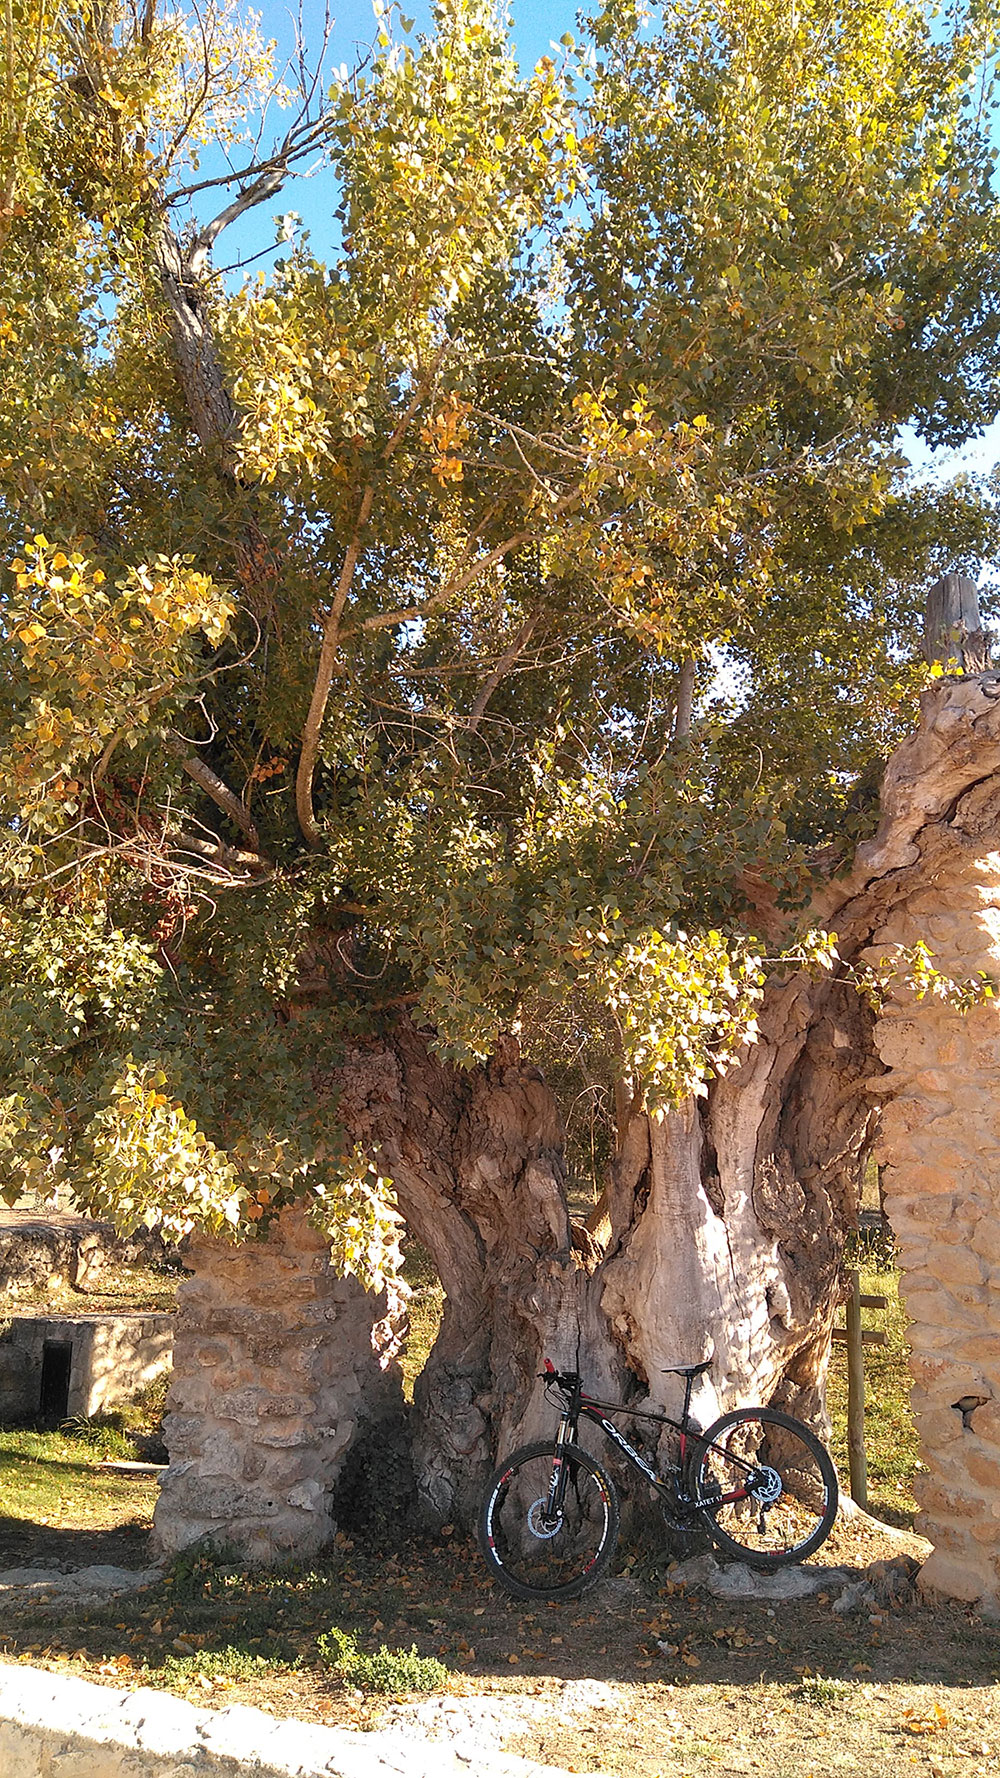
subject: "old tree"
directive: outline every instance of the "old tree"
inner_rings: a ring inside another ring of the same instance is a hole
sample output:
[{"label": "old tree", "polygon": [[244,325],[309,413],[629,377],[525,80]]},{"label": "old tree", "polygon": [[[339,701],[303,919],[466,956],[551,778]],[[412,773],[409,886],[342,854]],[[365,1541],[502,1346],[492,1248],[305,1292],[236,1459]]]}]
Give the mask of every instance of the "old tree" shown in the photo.
[{"label": "old tree", "polygon": [[[397,1263],[390,1193],[443,1279],[446,1311],[413,1414],[424,1509],[467,1514],[494,1446],[533,1432],[540,1358],[581,1361],[597,1384],[670,1400],[660,1365],[715,1347],[712,1388],[723,1403],[743,1389],[817,1418],[837,1269],[871,1129],[863,1092],[865,1004],[802,909],[870,818],[880,763],[913,717],[920,591],[940,566],[976,567],[995,537],[988,489],[909,489],[893,449],[901,425],[956,444],[994,415],[1000,302],[986,8],[960,5],[933,33],[918,0],[706,0],[647,10],[612,0],[564,55],[521,75],[488,0],[440,0],[426,37],[386,12],[370,54],[332,80],[301,50],[284,71],[233,5],[162,17],[156,5],[11,0],[0,57],[2,679],[1,1154],[8,1195],[65,1181],[96,1212],[256,1241],[296,1202],[323,1228],[339,1265],[377,1284]],[[258,260],[272,241],[275,196],[301,169],[329,196],[326,262],[280,217],[273,270],[228,268],[231,224]]]}]

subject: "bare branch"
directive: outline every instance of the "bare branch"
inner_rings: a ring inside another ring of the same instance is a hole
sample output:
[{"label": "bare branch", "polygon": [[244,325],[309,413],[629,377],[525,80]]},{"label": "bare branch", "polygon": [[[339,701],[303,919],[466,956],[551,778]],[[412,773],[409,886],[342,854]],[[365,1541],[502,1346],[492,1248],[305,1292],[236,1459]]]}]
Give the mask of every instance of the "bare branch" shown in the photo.
[{"label": "bare branch", "polygon": [[476,733],[491,697],[502,679],[509,672],[525,649],[540,620],[540,613],[536,611],[525,620],[506,651],[484,681],[474,701],[466,726],[469,733]]},{"label": "bare branch", "polygon": [[234,867],[257,877],[272,870],[270,863],[258,853],[231,847],[219,841],[204,840],[185,831],[179,830],[168,836],[167,842],[171,853],[190,853],[197,857],[230,870]]},{"label": "bare branch", "polygon": [[275,167],[263,173],[242,191],[213,219],[200,230],[188,254],[188,263],[192,276],[198,276],[203,269],[208,255],[215,241],[224,230],[244,212],[266,201],[281,189],[288,175],[288,168]]},{"label": "bare branch", "polygon": [[204,761],[188,753],[185,743],[179,735],[171,734],[168,739],[171,750],[179,756],[184,770],[204,791],[220,810],[228,816],[245,836],[257,857],[261,857],[259,836],[255,825],[242,801]]},{"label": "bare branch", "polygon": [[203,191],[254,180],[271,171],[282,170],[286,178],[292,170],[293,163],[310,153],[320,144],[327,127],[326,119],[322,118],[296,126],[288,132],[279,148],[263,159],[255,158],[244,167],[175,188],[162,199],[165,209]]}]

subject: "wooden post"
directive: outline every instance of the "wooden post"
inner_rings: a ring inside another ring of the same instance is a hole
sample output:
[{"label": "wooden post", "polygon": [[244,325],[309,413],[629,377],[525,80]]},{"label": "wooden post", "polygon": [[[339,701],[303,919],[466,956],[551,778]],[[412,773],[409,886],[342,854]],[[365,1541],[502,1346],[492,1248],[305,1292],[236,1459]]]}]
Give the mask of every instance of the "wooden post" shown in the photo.
[{"label": "wooden post", "polygon": [[859,1272],[852,1269],[848,1274],[851,1289],[846,1305],[848,1381],[847,1437],[851,1495],[860,1508],[867,1510],[867,1466],[864,1436],[864,1371]]},{"label": "wooden post", "polygon": [[938,662],[945,667],[967,674],[975,674],[989,670],[992,636],[982,625],[976,583],[967,576],[957,573],[947,573],[937,580],[928,593],[925,610],[924,652],[928,663]]}]

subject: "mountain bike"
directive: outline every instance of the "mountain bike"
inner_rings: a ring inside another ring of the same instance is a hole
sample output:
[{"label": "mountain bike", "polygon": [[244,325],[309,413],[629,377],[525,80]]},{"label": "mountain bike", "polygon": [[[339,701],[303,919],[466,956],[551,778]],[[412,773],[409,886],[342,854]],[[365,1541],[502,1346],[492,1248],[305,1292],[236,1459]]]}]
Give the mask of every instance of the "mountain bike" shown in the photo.
[{"label": "mountain bike", "polygon": [[[669,1525],[689,1527],[699,1523],[720,1551],[765,1572],[808,1557],[823,1543],[834,1523],[838,1501],[837,1475],[828,1453],[811,1431],[793,1418],[771,1408],[747,1407],[728,1412],[702,1432],[690,1420],[693,1381],[709,1367],[710,1359],[698,1364],[666,1367],[686,1380],[682,1418],[597,1400],[584,1393],[580,1374],[558,1372],[546,1359],[546,1398],[561,1411],[556,1439],[522,1446],[502,1461],[492,1477],[481,1510],[477,1535],[485,1561],[505,1589],[519,1598],[549,1600],[575,1597],[605,1573],[614,1555],[620,1524],[618,1496],[612,1479],[598,1461],[576,1442],[580,1420],[594,1424],[654,1489]],[[678,1460],[659,1475],[607,1416],[617,1414],[670,1427],[679,1434]]]}]

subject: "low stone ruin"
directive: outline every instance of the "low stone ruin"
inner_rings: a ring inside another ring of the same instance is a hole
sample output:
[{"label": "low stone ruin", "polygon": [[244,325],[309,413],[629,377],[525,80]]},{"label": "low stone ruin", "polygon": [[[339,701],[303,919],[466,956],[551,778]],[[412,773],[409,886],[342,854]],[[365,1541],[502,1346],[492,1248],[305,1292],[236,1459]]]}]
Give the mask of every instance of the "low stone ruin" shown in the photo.
[{"label": "low stone ruin", "polygon": [[111,1225],[81,1215],[53,1209],[0,1209],[0,1299],[5,1305],[52,1291],[69,1288],[86,1294],[100,1289],[110,1266],[161,1263],[167,1251],[161,1236],[145,1229],[130,1237],[121,1237]]},{"label": "low stone ruin", "polygon": [[133,1397],[171,1368],[174,1318],[171,1313],[125,1314],[97,1313],[74,1316],[19,1316],[0,1321],[0,1422],[41,1421],[55,1425],[68,1418],[95,1415]]}]

